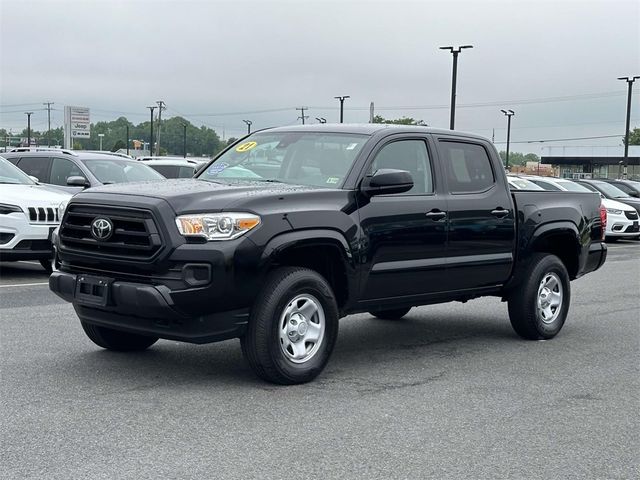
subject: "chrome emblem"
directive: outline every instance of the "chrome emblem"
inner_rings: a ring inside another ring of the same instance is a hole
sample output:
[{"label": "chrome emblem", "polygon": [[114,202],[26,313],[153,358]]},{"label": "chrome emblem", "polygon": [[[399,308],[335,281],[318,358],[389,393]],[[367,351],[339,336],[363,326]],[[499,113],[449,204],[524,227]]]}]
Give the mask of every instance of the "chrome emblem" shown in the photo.
[{"label": "chrome emblem", "polygon": [[113,225],[111,221],[107,218],[102,217],[98,217],[93,220],[91,224],[91,233],[93,237],[97,240],[101,241],[105,241],[109,239],[113,233]]}]

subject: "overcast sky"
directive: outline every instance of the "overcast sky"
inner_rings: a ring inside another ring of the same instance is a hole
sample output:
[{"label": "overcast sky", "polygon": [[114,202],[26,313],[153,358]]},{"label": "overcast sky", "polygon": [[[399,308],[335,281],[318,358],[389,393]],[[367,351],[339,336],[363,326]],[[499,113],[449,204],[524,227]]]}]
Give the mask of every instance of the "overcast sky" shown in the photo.
[{"label": "overcast sky", "polygon": [[[389,118],[411,116],[437,127],[448,128],[452,57],[438,46],[472,44],[474,48],[460,53],[456,128],[491,137],[494,127],[497,144],[506,138],[506,121],[499,108],[513,108],[512,141],[615,135],[623,136],[626,102],[626,85],[615,77],[640,74],[640,2],[636,1],[423,1],[184,1],[134,0],[122,1],[0,0],[0,127],[19,131],[26,126],[25,110],[33,111],[33,129],[47,129],[43,101],[54,101],[53,126],[61,125],[64,104],[90,107],[92,121],[111,120],[123,114],[136,124],[149,118],[146,106],[163,99],[168,107],[164,116],[182,115],[194,123],[210,125],[228,137],[244,132],[243,118],[252,120],[255,128],[296,123],[298,114],[294,107],[308,106],[309,122],[324,116],[329,122],[338,120],[337,95],[351,95],[345,104],[345,122],[368,122],[370,101],[375,103],[377,113]],[[560,144],[585,145],[618,145],[619,137]],[[640,81],[633,102],[632,124],[640,125]],[[540,152],[540,144],[515,144],[513,150]]]}]

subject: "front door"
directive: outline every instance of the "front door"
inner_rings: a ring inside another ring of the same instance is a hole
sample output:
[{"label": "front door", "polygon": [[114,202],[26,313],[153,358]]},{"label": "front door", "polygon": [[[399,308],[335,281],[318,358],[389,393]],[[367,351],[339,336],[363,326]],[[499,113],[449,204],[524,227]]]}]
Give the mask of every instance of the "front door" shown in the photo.
[{"label": "front door", "polygon": [[445,253],[447,234],[447,203],[434,181],[436,177],[426,138],[405,135],[390,138],[373,150],[367,170],[368,175],[381,168],[407,170],[412,176],[415,185],[410,191],[399,194],[375,196],[361,202],[359,210],[363,242],[363,270],[361,299],[366,303],[403,296],[418,296],[441,290],[445,266]]}]

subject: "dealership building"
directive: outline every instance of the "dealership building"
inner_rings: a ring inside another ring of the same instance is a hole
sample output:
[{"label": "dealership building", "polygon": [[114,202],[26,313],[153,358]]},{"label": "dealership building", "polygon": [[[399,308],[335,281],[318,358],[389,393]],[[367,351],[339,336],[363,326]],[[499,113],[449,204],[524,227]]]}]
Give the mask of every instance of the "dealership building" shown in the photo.
[{"label": "dealership building", "polygon": [[542,147],[541,164],[551,164],[561,177],[566,178],[622,178],[626,167],[627,179],[640,180],[640,145],[631,145],[628,150],[628,158],[624,160],[624,147],[578,146],[567,147],[559,146]]}]

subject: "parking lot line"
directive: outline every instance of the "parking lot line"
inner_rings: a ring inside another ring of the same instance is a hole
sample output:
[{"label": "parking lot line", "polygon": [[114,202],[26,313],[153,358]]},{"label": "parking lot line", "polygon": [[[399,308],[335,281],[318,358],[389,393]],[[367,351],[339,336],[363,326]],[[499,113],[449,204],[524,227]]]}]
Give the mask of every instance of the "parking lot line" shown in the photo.
[{"label": "parking lot line", "polygon": [[38,286],[47,285],[50,283],[46,282],[39,282],[37,283],[30,283],[18,284],[0,285],[0,288],[19,287],[30,286]]}]

